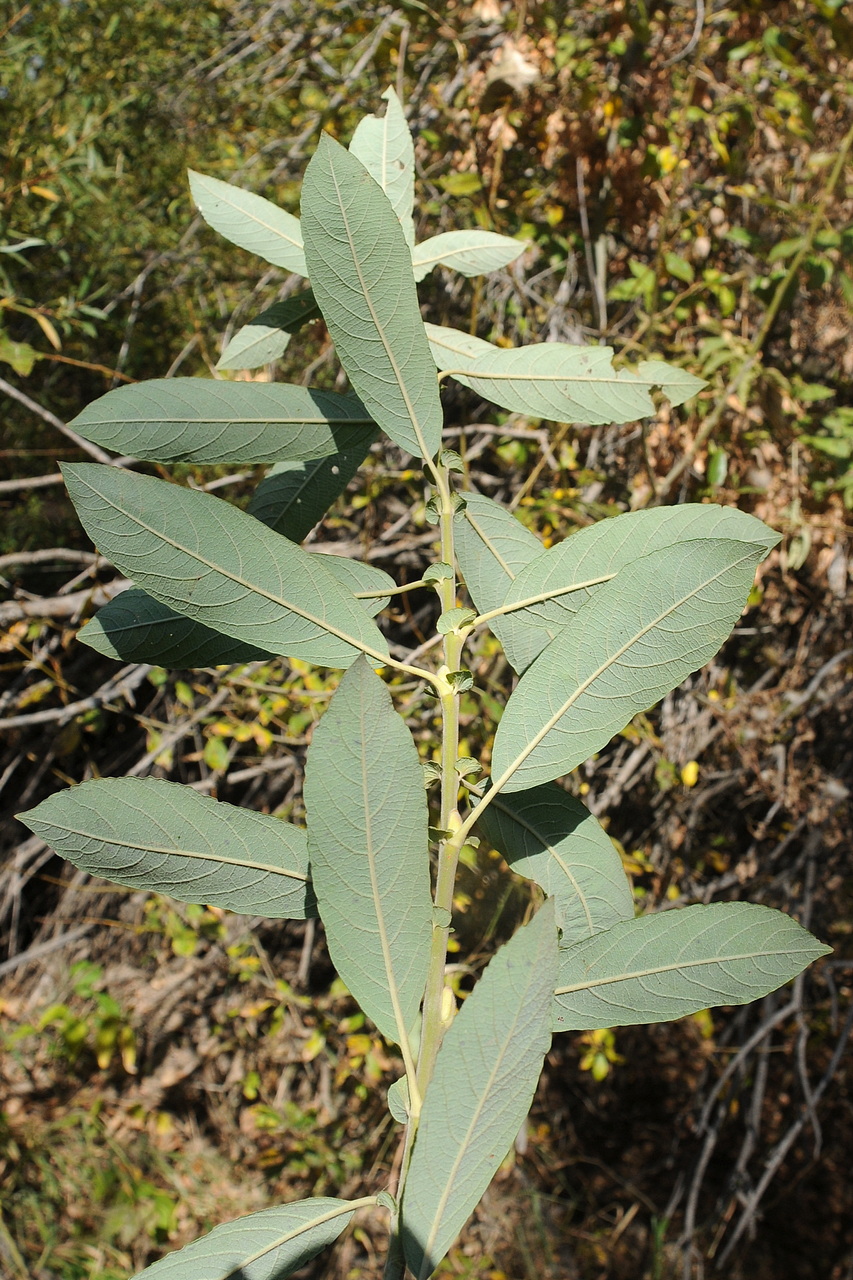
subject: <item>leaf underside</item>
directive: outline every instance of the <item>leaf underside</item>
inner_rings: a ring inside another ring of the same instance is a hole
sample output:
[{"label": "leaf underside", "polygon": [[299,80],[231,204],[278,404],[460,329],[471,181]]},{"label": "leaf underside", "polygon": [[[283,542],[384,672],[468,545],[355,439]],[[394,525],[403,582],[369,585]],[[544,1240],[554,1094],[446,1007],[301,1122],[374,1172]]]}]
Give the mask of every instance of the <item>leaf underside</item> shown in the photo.
[{"label": "leaf underside", "polygon": [[429,881],[427,804],[418,752],[403,719],[394,711],[388,689],[365,660],[357,661],[344,676],[314,734],[306,762],[304,792],[308,821],[311,871],[333,963],[357,1001],[387,1039],[398,1042],[413,1028],[423,991],[432,933],[432,904]]},{"label": "leaf underside", "polygon": [[547,901],[531,922],[498,951],[447,1030],[425,1098],[402,1201],[401,1225],[406,1261],[417,1280],[425,1280],[436,1269],[485,1190],[510,1147],[530,1107],[550,1039],[550,1011],[557,965],[557,940],[553,904]]},{"label": "leaf underside", "polygon": [[110,467],[84,464],[63,467],[68,489],[84,527],[101,552],[154,598],[192,620],[269,652],[331,667],[348,667],[364,647],[387,654],[385,639],[362,606],[344,591],[320,555],[313,555],[263,526],[247,514],[213,496]]},{"label": "leaf underside", "polygon": [[81,435],[103,447],[138,458],[164,462],[188,461],[203,464],[226,463],[266,463],[313,460],[344,450],[364,448],[364,456],[377,431],[364,406],[353,396],[278,383],[240,382],[194,378],[153,379],[113,390],[89,404],[71,424]]},{"label": "leaf underside", "polygon": [[137,1275],[134,1280],[285,1280],[336,1239],[352,1219],[353,1213],[342,1199],[317,1198],[264,1210],[216,1227],[209,1234],[160,1260]]},{"label": "leaf underside", "polygon": [[394,89],[389,87],[382,95],[387,104],[384,116],[367,115],[359,121],[349,147],[349,153],[357,158],[386,195],[401,225],[407,245],[411,248],[414,243],[414,224],[412,215],[414,200],[414,176],[415,158],[412,137],[400,102]]},{"label": "leaf underside", "polygon": [[419,309],[409,246],[390,202],[360,161],[324,133],[306,172],[302,195],[302,226],[313,289],[349,380],[372,417],[396,443],[418,457],[431,458],[439,448],[443,418],[435,370]]},{"label": "leaf underside", "polygon": [[786,914],[755,904],[735,902],[696,906],[644,916],[617,925],[605,933],[561,951],[553,1008],[553,1030],[585,1030],[672,1020],[712,1006],[745,1004],[764,996],[796,976],[808,964],[831,951]]},{"label": "leaf underside", "polygon": [[502,789],[515,792],[564,775],[601,748],[638,712],[646,709],[713,657],[739,617],[752,585],[757,562],[766,548],[721,538],[710,543],[693,541],[662,549],[631,563],[597,590],[523,676],[507,704],[495,737],[492,768],[494,778],[508,777]]},{"label": "leaf underside", "polygon": [[21,817],[30,828],[63,856],[85,871],[125,886],[167,894],[183,902],[214,905],[232,911],[274,919],[301,919],[318,914],[309,882],[306,831],[274,818],[208,798],[182,785],[153,779],[116,778],[93,780],[54,795]]},{"label": "leaf underside", "polygon": [[189,180],[192,197],[207,223],[232,243],[275,265],[303,276],[307,275],[299,220],[266,199],[229,183],[189,170]]},{"label": "leaf underside", "polygon": [[256,488],[248,508],[249,513],[292,541],[301,542],[324,515],[337,497],[344,491],[366,455],[371,439],[355,447],[313,460],[301,462],[288,462],[276,464]]},{"label": "leaf underside", "polygon": [[500,637],[509,663],[522,673],[558,634],[599,586],[595,585],[567,591],[571,587],[587,583],[595,584],[645,555],[683,541],[722,538],[764,546],[768,551],[779,542],[779,535],[755,518],[734,508],[697,504],[630,512],[601,521],[566,538],[520,570],[501,601],[504,607],[550,592],[560,592],[552,598],[512,612],[510,625],[502,628]]},{"label": "leaf underside", "polygon": [[515,872],[536,882],[554,902],[557,922],[564,946],[608,929],[621,920],[634,919],[633,896],[619,856],[607,833],[582,803],[552,782],[529,790],[495,798],[477,821],[478,830],[505,858]]}]

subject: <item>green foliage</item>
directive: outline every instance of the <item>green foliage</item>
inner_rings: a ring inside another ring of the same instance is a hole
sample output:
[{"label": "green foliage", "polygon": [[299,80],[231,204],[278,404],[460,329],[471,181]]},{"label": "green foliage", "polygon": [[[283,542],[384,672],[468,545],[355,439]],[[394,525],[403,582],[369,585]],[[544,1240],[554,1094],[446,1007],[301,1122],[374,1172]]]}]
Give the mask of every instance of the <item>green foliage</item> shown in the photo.
[{"label": "green foliage", "polygon": [[[282,385],[171,379],[112,392],[74,420],[81,435],[159,461],[261,460],[281,464],[247,514],[211,495],[113,466],[67,465],[64,473],[81,521],[99,549],[138,585],[91,634],[96,647],[162,664],[195,657],[245,662],[247,650],[345,670],[309,747],[304,784],[308,831],[161,784],[128,779],[96,781],[51,798],[25,816],[32,827],[83,868],[183,898],[274,917],[320,914],[338,972],[384,1037],[400,1044],[406,1074],[389,1099],[390,1114],[404,1126],[398,1190],[350,1202],[317,1198],[273,1209],[223,1226],[142,1273],[177,1280],[267,1280],[292,1274],[339,1234],[358,1207],[382,1208],[392,1215],[388,1277],[432,1276],[498,1167],[530,1105],[552,1032],[673,1019],[717,1003],[743,1003],[774,990],[828,950],[788,917],[763,907],[725,903],[633,918],[631,891],[611,842],[582,804],[556,783],[712,656],[729,635],[750,596],[756,566],[778,539],[771,530],[739,512],[704,506],[620,515],[548,551],[507,509],[456,484],[462,458],[442,448],[441,382],[450,377],[505,408],[557,422],[614,423],[652,415],[654,388],[679,405],[702,385],[694,376],[655,360],[615,370],[609,348],[546,343],[508,350],[455,330],[422,325],[415,281],[427,262],[411,227],[413,162],[399,104],[389,90],[385,117],[362,122],[350,151],[324,135],[305,176],[300,219],[230,184],[194,177],[194,195],[204,216],[239,246],[305,275],[358,400]],[[400,587],[374,568],[310,552],[298,540],[341,489],[378,430],[422,461],[432,491],[424,515],[436,525],[436,562],[417,586],[435,592],[437,661],[422,664],[390,643],[373,619]],[[458,863],[471,860],[475,826],[532,885],[533,917],[499,950],[459,1012],[445,970]],[[489,625],[522,675],[499,721],[488,782],[461,784],[483,767],[460,742],[461,707],[476,706],[465,644]],[[408,701],[436,699],[440,713],[438,803],[430,810],[416,744],[392,700],[403,690]],[[516,246],[454,238],[432,251],[470,272],[508,261]],[[435,878],[430,895],[429,844],[435,845]]]}]

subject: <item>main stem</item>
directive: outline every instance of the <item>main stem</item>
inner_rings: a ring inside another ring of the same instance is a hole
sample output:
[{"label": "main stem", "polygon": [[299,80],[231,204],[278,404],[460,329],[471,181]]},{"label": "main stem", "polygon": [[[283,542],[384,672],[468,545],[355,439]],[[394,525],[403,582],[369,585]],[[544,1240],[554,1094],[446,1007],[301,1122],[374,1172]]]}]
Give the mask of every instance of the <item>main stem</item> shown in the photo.
[{"label": "main stem", "polygon": [[[456,809],[459,783],[457,768],[459,736],[459,706],[457,692],[445,680],[445,687],[439,693],[441,716],[441,789],[439,826],[442,831],[451,833],[440,838],[434,903],[437,917],[434,921],[423,1010],[422,1030],[418,1061],[418,1087],[423,1097],[432,1074],[443,1031],[442,1011],[446,957],[455,882],[460,846],[454,837],[460,820]],[[438,583],[442,612],[455,607],[457,587],[455,569],[453,496],[447,468],[438,466],[436,470],[436,483],[440,517],[441,559],[453,569],[451,576]],[[438,674],[446,675],[460,669],[464,639],[461,635],[451,631],[444,637],[443,650],[444,663]]]}]

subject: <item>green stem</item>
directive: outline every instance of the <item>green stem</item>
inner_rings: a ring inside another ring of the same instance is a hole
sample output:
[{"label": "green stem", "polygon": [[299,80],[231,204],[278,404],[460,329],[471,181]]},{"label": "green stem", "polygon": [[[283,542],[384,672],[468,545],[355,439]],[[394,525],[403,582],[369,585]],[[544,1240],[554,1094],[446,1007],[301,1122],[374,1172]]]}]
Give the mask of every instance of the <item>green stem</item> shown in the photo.
[{"label": "green stem", "polygon": [[616,574],[612,573],[589,580],[546,591],[493,609],[479,615],[469,624],[472,628],[477,627],[490,621],[495,618],[578,591],[596,586],[611,580]]},{"label": "green stem", "polygon": [[[447,683],[445,674],[460,669],[464,636],[451,631],[443,639],[443,664],[438,673],[445,683],[439,694],[442,721],[440,829],[453,831],[460,822],[456,808],[459,783],[457,771],[459,732],[459,711],[458,696]],[[433,930],[424,1002],[422,1031],[418,1065],[418,1084],[422,1096],[426,1091],[443,1033],[442,1009],[447,944],[450,924],[435,920]],[[438,468],[436,474],[440,514],[441,560],[454,568],[452,576],[437,583],[443,613],[456,605],[453,498],[447,468]],[[460,845],[454,835],[440,842],[434,904],[448,920],[451,912]]]},{"label": "green stem", "polygon": [[353,598],[358,599],[373,599],[402,594],[429,585],[426,581],[423,579],[391,588],[379,590],[358,592],[353,592]]}]

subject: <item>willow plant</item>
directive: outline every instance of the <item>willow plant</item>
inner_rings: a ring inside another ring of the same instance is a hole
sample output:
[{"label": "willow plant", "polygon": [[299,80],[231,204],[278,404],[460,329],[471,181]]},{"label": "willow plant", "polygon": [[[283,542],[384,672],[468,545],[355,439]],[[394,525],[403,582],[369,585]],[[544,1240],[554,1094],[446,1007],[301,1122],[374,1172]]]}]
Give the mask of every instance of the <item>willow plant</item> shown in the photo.
[{"label": "willow plant", "polygon": [[[601,826],[560,780],[716,653],[744,609],[758,564],[779,539],[764,523],[735,509],[693,504],[628,513],[599,522],[547,549],[508,509],[460,485],[460,455],[442,446],[442,384],[450,377],[502,408],[550,421],[608,425],[651,416],[655,388],[678,406],[702,386],[690,373],[655,360],[615,370],[610,349],[550,343],[508,349],[422,320],[415,283],[439,262],[470,276],[506,266],[524,249],[520,242],[485,231],[455,231],[414,243],[412,142],[399,101],[389,89],[385,115],[362,119],[348,150],[324,134],[304,178],[300,221],[262,198],[209,177],[191,175],[192,194],[208,222],[236,244],[310,281],[310,288],[266,310],[232,339],[219,364],[227,370],[275,361],[299,325],[322,315],[353,391],[345,394],[277,383],[177,377],[122,387],[94,402],[72,424],[85,438],[118,453],[156,462],[272,463],[245,512],[210,494],[106,464],[65,466],[68,489],[91,540],[135,585],[104,607],[80,637],[100,653],[179,668],[242,663],[275,655],[344,671],[308,748],[304,785],[307,829],[157,780],[118,777],[89,781],[48,799],[24,816],[29,827],[80,868],[121,884],[272,919],[321,917],[334,966],[365,1014],[400,1052],[404,1071],[387,1093],[402,1145],[397,1185],[356,1200],[309,1198],[239,1218],[145,1269],[152,1280],[282,1280],[331,1243],[366,1205],[388,1215],[390,1233],[386,1277],[433,1275],[505,1157],[527,1114],[552,1034],[674,1019],[708,1007],[749,1002],[775,989],[828,950],[786,914],[740,901],[639,914],[619,856]],[[391,645],[375,619],[402,587],[378,568],[299,545],[347,485],[380,432],[423,464],[438,551],[418,585],[436,593],[436,643],[420,661]],[[458,858],[478,834],[532,885],[530,919],[499,949],[460,1008],[445,976]],[[489,627],[518,677],[496,730],[489,768],[459,753],[459,695],[474,688],[465,648]],[[393,702],[397,672],[438,702],[440,729],[429,768]]]}]

